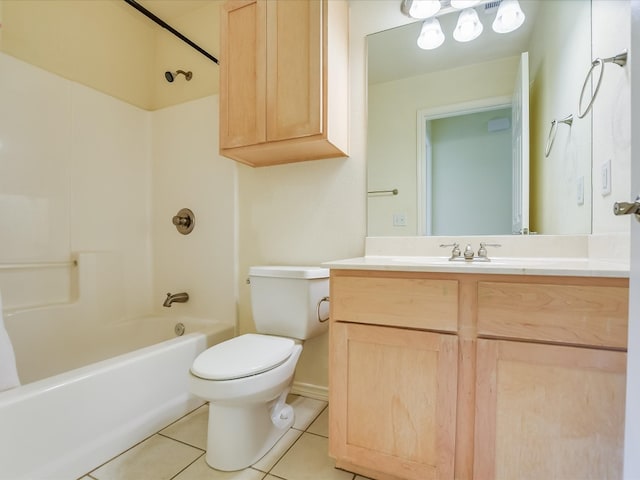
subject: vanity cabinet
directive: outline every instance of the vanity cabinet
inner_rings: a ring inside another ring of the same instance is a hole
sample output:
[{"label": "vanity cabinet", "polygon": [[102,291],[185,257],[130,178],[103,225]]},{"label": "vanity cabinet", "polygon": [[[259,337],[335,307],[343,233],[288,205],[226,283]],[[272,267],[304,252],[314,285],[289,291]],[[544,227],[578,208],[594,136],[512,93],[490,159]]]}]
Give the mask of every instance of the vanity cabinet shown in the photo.
[{"label": "vanity cabinet", "polygon": [[385,474],[390,478],[423,480],[430,479],[453,478],[456,408],[457,341],[455,336],[402,329],[339,322],[332,325],[332,362],[343,367],[335,371],[332,386],[334,390],[330,400],[332,419],[331,452],[338,458],[347,460],[340,466],[350,470],[349,462]]},{"label": "vanity cabinet", "polygon": [[626,279],[523,277],[512,279],[498,277],[497,281],[481,279],[478,283],[478,337],[477,346],[477,361],[474,477],[479,479],[502,478],[622,478],[626,363],[628,300],[628,283]]},{"label": "vanity cabinet", "polygon": [[252,166],[262,166],[316,159],[346,156],[348,136],[348,12],[346,0],[317,0],[299,1],[277,0],[229,0],[221,8],[220,119],[220,151],[222,155]]},{"label": "vanity cabinet", "polygon": [[330,452],[337,466],[376,479],[474,479],[483,480],[510,478],[617,478],[621,477],[624,418],[628,288],[627,278],[499,275],[331,269],[330,378]]},{"label": "vanity cabinet", "polygon": [[454,280],[388,274],[366,275],[331,272],[330,379],[330,453],[336,458],[338,467],[356,471],[375,478],[424,480],[453,478],[455,445],[458,355],[457,323],[458,311],[458,282]]},{"label": "vanity cabinet", "polygon": [[622,478],[626,356],[623,352],[541,344],[479,339],[477,347],[477,372],[474,479],[539,479],[546,478],[605,479]]}]

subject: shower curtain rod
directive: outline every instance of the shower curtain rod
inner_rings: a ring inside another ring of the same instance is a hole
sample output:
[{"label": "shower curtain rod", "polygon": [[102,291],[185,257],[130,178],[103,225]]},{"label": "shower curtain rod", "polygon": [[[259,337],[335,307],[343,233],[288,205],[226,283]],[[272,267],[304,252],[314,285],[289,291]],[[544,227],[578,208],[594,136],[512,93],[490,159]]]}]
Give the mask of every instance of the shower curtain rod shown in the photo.
[{"label": "shower curtain rod", "polygon": [[138,3],[134,0],[123,0],[128,4],[146,16],[160,26],[166,29],[196,50],[217,64],[219,64],[219,60],[195,43],[172,27],[164,21]]}]

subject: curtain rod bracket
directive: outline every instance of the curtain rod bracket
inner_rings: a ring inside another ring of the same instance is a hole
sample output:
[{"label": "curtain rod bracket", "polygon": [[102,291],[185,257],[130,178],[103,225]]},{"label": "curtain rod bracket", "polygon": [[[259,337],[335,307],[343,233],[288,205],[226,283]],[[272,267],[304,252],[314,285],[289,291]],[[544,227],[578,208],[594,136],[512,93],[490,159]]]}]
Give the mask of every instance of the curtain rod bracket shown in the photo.
[{"label": "curtain rod bracket", "polygon": [[148,10],[134,0],[123,0],[128,4],[160,26],[164,28],[173,34],[199,52],[217,64],[219,64],[219,60],[195,43]]}]

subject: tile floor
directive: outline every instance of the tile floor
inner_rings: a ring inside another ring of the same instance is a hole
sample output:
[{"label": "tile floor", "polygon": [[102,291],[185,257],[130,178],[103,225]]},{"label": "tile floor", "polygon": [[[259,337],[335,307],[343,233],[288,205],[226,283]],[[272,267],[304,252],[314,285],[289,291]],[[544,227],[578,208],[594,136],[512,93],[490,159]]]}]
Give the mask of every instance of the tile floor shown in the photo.
[{"label": "tile floor", "polygon": [[222,472],[211,469],[205,462],[205,458],[208,405],[204,405],[84,476],[80,480],[267,480],[367,480],[360,476],[334,468],[334,462],[328,455],[328,413],[327,402],[299,396],[291,395],[288,400],[294,409],[296,416],[294,425],[264,457],[251,467],[237,472]]}]

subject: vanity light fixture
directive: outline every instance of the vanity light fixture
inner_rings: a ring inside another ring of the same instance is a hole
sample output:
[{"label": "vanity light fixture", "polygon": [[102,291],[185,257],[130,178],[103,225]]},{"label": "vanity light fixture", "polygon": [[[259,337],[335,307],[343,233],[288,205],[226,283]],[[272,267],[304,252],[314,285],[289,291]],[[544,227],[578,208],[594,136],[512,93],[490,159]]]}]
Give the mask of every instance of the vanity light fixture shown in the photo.
[{"label": "vanity light fixture", "polygon": [[456,26],[453,33],[454,39],[460,42],[467,42],[475,39],[483,32],[483,26],[478,17],[476,10],[472,8],[467,8],[461,12]]},{"label": "vanity light fixture", "polygon": [[401,9],[404,14],[417,19],[423,19],[431,17],[437,14],[441,7],[441,3],[440,0],[402,0]]},{"label": "vanity light fixture", "polygon": [[460,42],[469,42],[478,37],[483,32],[483,25],[474,7],[487,4],[492,7],[498,6],[496,17],[492,25],[493,30],[498,33],[509,33],[520,27],[525,22],[525,15],[520,6],[518,0],[401,0],[401,11],[406,15],[413,18],[425,19],[418,38],[417,43],[420,48],[427,50],[435,49],[444,42],[444,34],[439,22],[436,17],[450,13],[460,11],[459,18],[453,33],[454,39]]},{"label": "vanity light fixture", "polygon": [[480,2],[480,0],[451,0],[450,4],[453,8],[461,10],[477,6]]},{"label": "vanity light fixture", "polygon": [[525,16],[517,0],[502,0],[498,9],[496,17],[492,25],[493,30],[498,33],[508,33],[517,29],[525,22]]},{"label": "vanity light fixture", "polygon": [[417,40],[417,44],[421,49],[428,50],[434,49],[438,47],[443,43],[445,38],[439,20],[436,18],[430,18],[425,20],[422,26],[420,34]]}]

